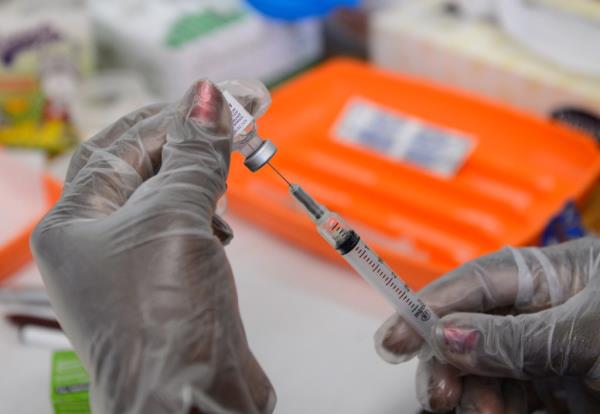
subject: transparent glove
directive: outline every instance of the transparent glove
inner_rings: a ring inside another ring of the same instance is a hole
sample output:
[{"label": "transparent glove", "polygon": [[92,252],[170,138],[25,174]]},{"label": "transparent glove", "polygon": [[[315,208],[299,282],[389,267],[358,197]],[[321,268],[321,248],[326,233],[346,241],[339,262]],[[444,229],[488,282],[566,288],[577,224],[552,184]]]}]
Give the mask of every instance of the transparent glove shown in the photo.
[{"label": "transparent glove", "polygon": [[[152,105],[124,117],[81,146],[72,159],[61,200],[36,228],[31,241],[33,252],[60,322],[92,378],[91,399],[94,413],[170,413],[268,413],[274,409],[275,396],[270,383],[249,349],[239,313],[233,275],[222,245],[231,238],[231,230],[215,213],[215,204],[226,188],[231,148],[231,115],[220,91],[209,81],[195,83],[180,102],[169,105]],[[245,95],[238,84],[237,97],[250,111],[263,106],[251,92]],[[265,88],[248,82],[248,91]]]},{"label": "transparent glove", "polygon": [[[546,248],[505,249],[466,264],[423,289],[419,294],[442,318],[434,331],[434,349],[439,358],[420,362],[417,373],[417,391],[419,400],[425,408],[435,412],[445,412],[455,408],[464,413],[528,413],[544,405],[549,412],[600,413],[600,240],[591,237]],[[382,358],[391,363],[398,363],[414,356],[423,343],[401,318],[394,315],[375,333],[376,347]]]}]

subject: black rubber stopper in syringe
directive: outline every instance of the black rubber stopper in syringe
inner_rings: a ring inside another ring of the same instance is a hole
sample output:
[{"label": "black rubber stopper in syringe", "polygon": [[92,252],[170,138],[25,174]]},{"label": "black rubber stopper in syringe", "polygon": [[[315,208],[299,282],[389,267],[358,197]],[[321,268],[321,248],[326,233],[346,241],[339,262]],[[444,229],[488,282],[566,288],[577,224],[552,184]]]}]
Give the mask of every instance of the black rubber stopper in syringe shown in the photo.
[{"label": "black rubber stopper in syringe", "polygon": [[360,241],[360,237],[354,230],[350,230],[347,234],[346,238],[342,241],[336,245],[336,250],[338,250],[341,255],[345,255],[354,249],[359,242]]}]

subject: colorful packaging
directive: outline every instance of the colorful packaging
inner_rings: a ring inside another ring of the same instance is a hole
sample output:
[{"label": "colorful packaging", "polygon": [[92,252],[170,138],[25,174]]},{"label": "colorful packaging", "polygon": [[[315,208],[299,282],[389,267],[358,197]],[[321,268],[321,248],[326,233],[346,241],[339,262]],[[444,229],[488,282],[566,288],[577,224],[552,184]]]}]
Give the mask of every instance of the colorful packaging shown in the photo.
[{"label": "colorful packaging", "polygon": [[60,0],[49,2],[34,0],[8,0],[0,3],[0,145],[44,148],[52,152],[60,152],[75,142],[76,136],[70,125],[70,106],[77,91],[79,79],[91,73],[94,63],[94,48],[84,0]]},{"label": "colorful packaging", "polygon": [[16,76],[8,77],[0,77],[0,145],[43,148],[52,153],[58,153],[72,146],[77,140],[76,134],[71,126],[67,107],[58,106],[42,93],[38,83],[34,78],[26,76]]},{"label": "colorful packaging", "polygon": [[55,414],[87,414],[91,413],[89,402],[89,388],[90,378],[74,351],[57,351],[52,355],[51,398]]},{"label": "colorful packaging", "polygon": [[56,69],[59,65],[63,67],[69,66],[77,75],[87,75],[92,71],[94,64],[94,44],[84,0],[57,0],[50,2],[35,0],[8,0],[0,3],[0,77],[14,75],[28,75],[38,79],[48,71]]}]

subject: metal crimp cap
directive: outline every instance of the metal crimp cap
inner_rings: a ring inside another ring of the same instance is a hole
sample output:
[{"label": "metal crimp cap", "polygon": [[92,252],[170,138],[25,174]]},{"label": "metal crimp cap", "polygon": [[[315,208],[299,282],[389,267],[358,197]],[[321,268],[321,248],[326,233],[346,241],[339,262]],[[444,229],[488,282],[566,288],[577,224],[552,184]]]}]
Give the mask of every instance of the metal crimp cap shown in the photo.
[{"label": "metal crimp cap", "polygon": [[244,164],[250,171],[255,172],[262,167],[274,156],[277,151],[277,147],[269,140],[265,140],[255,151],[246,157]]}]

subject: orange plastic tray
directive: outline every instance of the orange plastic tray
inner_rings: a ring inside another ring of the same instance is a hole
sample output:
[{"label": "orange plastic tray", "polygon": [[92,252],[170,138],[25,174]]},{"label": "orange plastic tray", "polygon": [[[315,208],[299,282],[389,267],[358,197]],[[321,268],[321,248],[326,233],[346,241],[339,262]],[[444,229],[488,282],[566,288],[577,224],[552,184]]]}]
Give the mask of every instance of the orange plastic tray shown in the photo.
[{"label": "orange plastic tray", "polygon": [[[365,64],[347,60],[333,60],[282,86],[273,93],[273,106],[259,122],[259,135],[273,140],[280,149],[273,162],[289,179],[300,184],[318,200],[354,224],[363,237],[414,288],[419,288],[462,263],[507,245],[522,245],[535,243],[551,217],[561,210],[567,200],[581,200],[597,179],[600,169],[600,154],[595,143],[586,136],[548,120],[538,119],[503,106],[459,91],[376,69]],[[464,164],[453,178],[444,178],[403,162],[395,161],[371,150],[338,141],[335,127],[349,100],[360,97],[393,111],[474,137],[475,146]],[[229,183],[229,201],[233,211],[297,245],[338,260],[337,254],[318,236],[312,223],[300,212],[281,181],[267,168],[253,174],[246,170],[239,155],[234,155]]]},{"label": "orange plastic tray", "polygon": [[[0,246],[0,281],[7,278],[32,259],[31,252],[29,246],[29,238],[35,226],[42,216],[41,216],[25,228],[21,234],[17,236],[7,243]],[[62,190],[62,186],[59,182],[48,175],[43,177],[46,190],[46,195],[48,210],[59,198]]]}]

